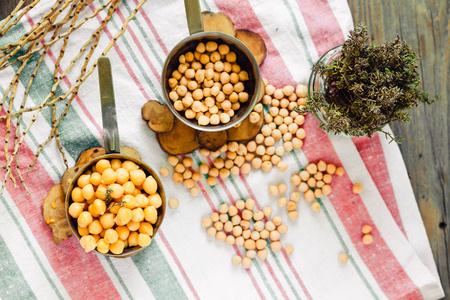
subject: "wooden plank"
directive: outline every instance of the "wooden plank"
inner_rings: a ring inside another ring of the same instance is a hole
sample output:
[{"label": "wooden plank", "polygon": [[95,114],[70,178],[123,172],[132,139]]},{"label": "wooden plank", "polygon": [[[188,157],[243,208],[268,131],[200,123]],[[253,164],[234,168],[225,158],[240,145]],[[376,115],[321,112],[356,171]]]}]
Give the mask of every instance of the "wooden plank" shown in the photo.
[{"label": "wooden plank", "polygon": [[449,123],[450,110],[449,105],[450,46],[449,1],[431,0],[405,0],[393,1],[371,0],[349,0],[354,22],[366,24],[374,44],[382,43],[388,40],[392,40],[398,35],[410,45],[420,58],[419,69],[422,79],[422,87],[432,95],[441,94],[441,101],[430,106],[421,105],[411,113],[412,117],[410,124],[391,124],[395,133],[404,136],[405,140],[400,146],[410,177],[415,194],[427,232],[444,289],[446,293],[445,300],[450,298],[450,286],[449,282],[450,272],[449,262],[450,258],[450,232],[448,228],[450,216],[450,183],[448,179],[450,168],[450,161],[449,144],[450,140]]}]

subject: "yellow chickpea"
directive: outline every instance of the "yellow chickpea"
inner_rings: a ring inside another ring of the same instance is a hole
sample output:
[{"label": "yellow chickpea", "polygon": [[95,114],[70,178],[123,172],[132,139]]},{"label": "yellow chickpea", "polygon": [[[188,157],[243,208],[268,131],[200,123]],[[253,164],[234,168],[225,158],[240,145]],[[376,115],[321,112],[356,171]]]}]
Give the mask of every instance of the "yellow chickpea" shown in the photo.
[{"label": "yellow chickpea", "polygon": [[115,219],[114,220],[117,225],[122,226],[126,225],[131,219],[132,217],[132,213],[131,209],[125,207],[121,207],[118,212]]},{"label": "yellow chickpea", "polygon": [[80,235],[80,236],[84,236],[89,235],[89,231],[87,227],[83,227],[77,226],[77,230]]},{"label": "yellow chickpea", "polygon": [[144,181],[142,185],[142,186],[144,190],[147,194],[152,194],[156,193],[157,189],[158,188],[157,183],[154,177],[150,175]]},{"label": "yellow chickpea", "polygon": [[145,234],[149,234],[147,235],[151,236],[153,235],[153,227],[150,223],[146,222],[141,222],[140,225],[139,229],[139,233]]},{"label": "yellow chickpea", "polygon": [[91,184],[96,186],[100,184],[101,184],[101,178],[102,178],[101,174],[97,172],[93,172],[90,176],[89,181]]},{"label": "yellow chickpea", "polygon": [[110,246],[109,250],[114,254],[119,254],[123,253],[123,251],[125,247],[125,242],[123,240],[119,239],[114,243],[110,244]]},{"label": "yellow chickpea", "polygon": [[142,247],[146,247],[146,246],[150,245],[150,244],[152,240],[150,236],[146,234],[142,234],[142,233],[138,235],[138,245]]},{"label": "yellow chickpea", "polygon": [[81,237],[80,242],[81,247],[86,251],[84,252],[89,252],[95,249],[96,247],[96,243],[95,238],[91,235],[86,235]]},{"label": "yellow chickpea", "polygon": [[93,220],[89,225],[87,228],[88,228],[90,234],[99,234],[101,233],[103,229],[99,221],[100,220]]},{"label": "yellow chickpea", "polygon": [[139,229],[140,223],[141,222],[135,222],[131,220],[126,224],[127,228],[131,231],[137,231]]},{"label": "yellow chickpea", "polygon": [[135,231],[133,232],[131,232],[128,237],[128,243],[129,247],[137,246],[139,243],[138,244],[139,233]]},{"label": "yellow chickpea", "polygon": [[84,212],[81,212],[77,220],[78,226],[84,228],[88,227],[91,222],[92,224],[93,219],[92,214],[86,211],[82,211]]},{"label": "yellow chickpea", "polygon": [[123,168],[120,168],[115,171],[117,176],[116,181],[116,183],[121,184],[123,184],[129,180],[129,174],[128,170],[127,170]]},{"label": "yellow chickpea", "polygon": [[100,173],[100,174],[104,172],[103,171],[111,167],[110,161],[105,159],[100,159],[96,164],[96,171]]},{"label": "yellow chickpea", "polygon": [[158,213],[155,207],[151,206],[149,206],[144,209],[144,215],[145,220],[151,223],[151,224],[155,224],[157,220],[158,216]]},{"label": "yellow chickpea", "polygon": [[82,188],[88,184],[90,183],[90,175],[84,174],[82,175],[78,178],[77,183],[80,188]]},{"label": "yellow chickpea", "polygon": [[[119,226],[115,228],[115,232],[118,234],[118,238],[122,240],[127,240],[129,236],[130,232],[130,230],[125,226]],[[106,233],[105,231],[105,235],[106,237]]]},{"label": "yellow chickpea", "polygon": [[149,205],[149,201],[148,197],[147,197],[143,194],[139,194],[135,196],[136,203],[137,207],[145,208],[145,207]]},{"label": "yellow chickpea", "polygon": [[120,168],[121,168],[122,164],[121,160],[117,159],[112,159],[111,162],[111,168],[115,171]]},{"label": "yellow chickpea", "polygon": [[75,202],[83,202],[85,200],[83,194],[82,189],[79,187],[74,187],[71,193],[72,200]]},{"label": "yellow chickpea", "polygon": [[93,203],[91,205],[90,204],[88,209],[92,216],[97,217],[98,217],[104,214],[106,210],[106,206],[105,201],[99,199],[95,199]]},{"label": "yellow chickpea", "polygon": [[82,189],[82,194],[84,199],[89,200],[93,199],[94,197],[94,189],[93,185],[89,183],[90,184],[85,185]]},{"label": "yellow chickpea", "polygon": [[144,171],[139,169],[140,170],[132,170],[130,173],[130,179],[132,183],[136,185],[140,185],[143,184],[143,183],[146,178],[145,172]]},{"label": "yellow chickpea", "polygon": [[364,234],[363,238],[362,239],[363,244],[365,245],[369,245],[373,243],[373,236],[370,234]]},{"label": "yellow chickpea", "polygon": [[112,228],[115,224],[114,219],[114,214],[112,213],[106,213],[102,215],[99,220],[103,228],[106,229]]},{"label": "yellow chickpea", "polygon": [[127,161],[129,160],[122,162],[122,168],[126,169],[128,172],[132,172],[131,171],[139,169],[139,166],[134,163],[133,161]]},{"label": "yellow chickpea", "polygon": [[352,189],[354,194],[358,194],[361,193],[362,189],[363,191],[363,186],[359,183],[355,183],[357,184],[354,184]]},{"label": "yellow chickpea", "polygon": [[135,190],[135,185],[130,181],[125,182],[122,186],[124,191],[123,193],[126,195],[131,195],[133,194]]},{"label": "yellow chickpea", "polygon": [[156,194],[153,194],[148,197],[149,201],[149,205],[151,205],[157,208],[161,207],[162,203],[162,201],[161,197],[158,193],[154,193]]},{"label": "yellow chickpea", "polygon": [[119,235],[117,231],[113,229],[107,229],[105,232],[104,239],[107,243],[112,244],[116,242],[119,238]]},{"label": "yellow chickpea", "polygon": [[105,241],[104,239],[100,239],[97,243],[97,251],[101,253],[105,254],[109,252],[110,244]]},{"label": "yellow chickpea", "polygon": [[76,217],[77,219],[82,212],[83,212],[85,205],[84,203],[80,203],[74,202],[69,206],[69,210],[68,211],[70,216],[76,219]]}]

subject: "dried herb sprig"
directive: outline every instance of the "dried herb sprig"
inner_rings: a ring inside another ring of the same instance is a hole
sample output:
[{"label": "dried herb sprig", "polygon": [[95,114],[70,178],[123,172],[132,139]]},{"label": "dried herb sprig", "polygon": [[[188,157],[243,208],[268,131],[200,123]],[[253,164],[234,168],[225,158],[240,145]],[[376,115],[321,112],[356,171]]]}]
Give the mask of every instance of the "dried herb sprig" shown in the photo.
[{"label": "dried herb sprig", "polygon": [[418,65],[416,55],[408,45],[398,37],[393,41],[377,46],[367,44],[369,37],[365,26],[358,26],[355,30],[350,32],[349,39],[344,42],[340,53],[340,57],[327,64],[321,61],[313,66],[312,71],[324,80],[324,89],[313,93],[308,102],[305,110],[311,112],[319,110],[325,118],[326,123],[320,124],[323,130],[355,136],[370,136],[377,131],[383,132],[392,140],[399,142],[400,138],[393,136],[382,130],[384,125],[393,121],[407,122],[411,119],[408,110],[422,102],[430,104],[438,100],[440,95],[430,99],[428,93],[419,89],[420,79],[417,69]]}]

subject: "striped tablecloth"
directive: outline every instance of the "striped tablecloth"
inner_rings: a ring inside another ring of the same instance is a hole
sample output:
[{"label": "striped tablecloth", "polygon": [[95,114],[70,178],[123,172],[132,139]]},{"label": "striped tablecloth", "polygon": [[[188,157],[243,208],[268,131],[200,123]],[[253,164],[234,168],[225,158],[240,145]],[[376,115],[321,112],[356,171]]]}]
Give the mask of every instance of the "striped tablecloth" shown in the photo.
[{"label": "striped tablecloth", "polygon": [[[290,166],[284,174],[275,169],[268,174],[254,171],[247,177],[235,176],[221,181],[214,187],[209,187],[203,178],[199,186],[201,194],[193,199],[186,189],[164,178],[163,183],[169,197],[176,197],[181,201],[178,209],[168,210],[161,229],[148,249],[131,258],[114,260],[94,253],[85,254],[74,236],[57,246],[53,243],[51,231],[41,216],[42,200],[51,187],[60,181],[64,166],[54,141],[45,148],[34,168],[24,176],[32,195],[9,182],[0,200],[0,299],[69,299],[183,299],[188,298],[209,299],[438,299],[443,295],[427,237],[401,155],[396,144],[388,144],[384,137],[377,134],[372,138],[351,138],[329,135],[318,129],[318,121],[308,114],[304,127],[307,133],[303,148],[284,157]],[[327,49],[342,43],[353,24],[346,0],[239,0],[201,0],[202,10],[222,11],[231,17],[237,28],[251,29],[261,35],[266,42],[268,54],[260,69],[263,75],[274,87],[307,82],[311,66]],[[156,169],[166,165],[167,155],[159,148],[154,135],[140,118],[140,107],[150,99],[161,100],[160,74],[164,60],[171,48],[188,34],[183,0],[162,1],[148,1],[108,55],[112,62],[119,124],[122,144],[136,148],[148,164]],[[282,238],[283,245],[294,245],[293,255],[287,255],[285,251],[270,253],[266,261],[256,260],[250,270],[231,265],[231,257],[244,249],[233,248],[208,237],[199,222],[222,202],[229,203],[241,197],[256,199],[257,207],[272,206],[275,214],[282,216],[289,226],[289,231]],[[288,220],[285,209],[277,207],[276,200],[268,195],[267,188],[270,183],[289,182],[290,175],[309,162],[320,160],[344,166],[346,174],[332,181],[333,193],[321,200],[322,210],[318,213],[311,212],[306,201],[299,202],[300,218],[296,221]],[[71,166],[83,149],[102,145],[101,116],[96,71],[83,85],[67,116],[60,125],[61,140]],[[48,111],[36,123],[26,138],[20,157],[20,165],[27,166],[39,144],[45,140],[51,128],[51,116]],[[30,101],[37,103],[49,92],[56,53],[50,53],[30,94]],[[138,2],[134,0],[123,0],[101,39],[99,49],[103,49]],[[51,5],[53,1],[45,0],[14,28],[14,33],[0,40],[2,45],[15,39],[27,31]],[[90,33],[82,29],[71,36],[66,57],[73,57]],[[0,73],[0,95],[4,93],[15,71],[11,66]],[[366,247],[361,241],[361,228],[365,223],[372,226],[374,243]],[[360,181],[365,188],[359,196],[351,192],[352,182]],[[61,86],[66,91],[76,80],[75,74],[70,73]],[[349,260],[345,265],[337,260],[341,251],[349,254]],[[94,19],[85,24],[92,30],[99,25],[99,19]],[[90,11],[104,1],[100,0],[90,4]],[[22,81],[18,93],[23,92],[26,83]],[[191,155],[198,161],[204,158],[197,154]],[[5,133],[5,124],[0,123],[1,132]],[[26,123],[32,116],[25,116]],[[67,67],[68,60],[61,65]]]}]

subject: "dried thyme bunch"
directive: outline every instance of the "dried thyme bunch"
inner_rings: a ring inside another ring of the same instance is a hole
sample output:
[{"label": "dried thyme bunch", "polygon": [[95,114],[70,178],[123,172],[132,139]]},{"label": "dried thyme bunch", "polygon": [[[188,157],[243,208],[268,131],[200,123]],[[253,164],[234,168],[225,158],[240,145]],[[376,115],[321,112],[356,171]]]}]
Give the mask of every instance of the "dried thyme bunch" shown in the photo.
[{"label": "dried thyme bunch", "polygon": [[306,110],[312,112],[320,109],[324,116],[327,123],[320,124],[322,129],[355,136],[371,135],[376,131],[384,132],[393,140],[399,141],[398,137],[394,137],[382,130],[383,126],[392,121],[399,121],[408,122],[410,117],[407,111],[421,102],[430,103],[437,101],[438,97],[430,99],[428,93],[418,89],[420,79],[417,70],[417,62],[416,55],[407,44],[398,37],[393,41],[377,46],[367,44],[369,37],[365,26],[358,26],[355,30],[350,32],[349,39],[344,42],[340,57],[327,64],[320,62],[313,66],[312,71],[324,79],[324,90],[316,92],[309,99]]}]

